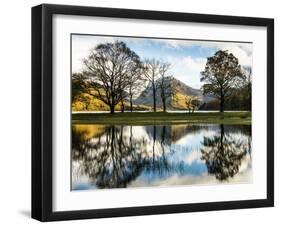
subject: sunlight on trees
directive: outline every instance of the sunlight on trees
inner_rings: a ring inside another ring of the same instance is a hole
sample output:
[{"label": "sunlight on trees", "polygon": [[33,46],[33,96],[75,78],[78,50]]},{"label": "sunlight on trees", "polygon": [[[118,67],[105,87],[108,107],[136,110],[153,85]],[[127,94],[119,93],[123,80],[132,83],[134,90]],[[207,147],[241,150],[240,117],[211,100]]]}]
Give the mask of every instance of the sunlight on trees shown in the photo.
[{"label": "sunlight on trees", "polygon": [[135,71],[139,67],[141,63],[139,57],[135,52],[128,48],[124,42],[115,41],[117,42],[111,43],[99,44],[92,50],[90,54],[83,62],[85,67],[84,74],[88,79],[88,84],[98,92],[90,94],[102,101],[110,107],[110,113],[114,113],[115,107],[119,102],[123,102],[126,95],[126,90],[130,84],[131,78],[131,72]]},{"label": "sunlight on trees", "polygon": [[196,97],[190,96],[186,96],[185,99],[186,108],[188,109],[189,113],[194,113],[194,111],[198,109],[201,104],[201,101]]},{"label": "sunlight on trees", "polygon": [[207,62],[204,71],[201,72],[201,82],[204,82],[204,85],[202,86],[204,95],[211,95],[219,99],[220,103],[220,111],[223,112],[224,110],[224,105],[225,99],[231,95],[233,88],[237,88],[241,86],[241,82],[245,78],[240,66],[239,61],[233,54],[226,51],[219,50],[211,57],[207,58]]},{"label": "sunlight on trees", "polygon": [[[241,67],[237,58],[226,50],[225,51],[219,50],[212,56],[207,58],[207,62],[204,69],[201,73],[202,91],[189,91],[193,89],[186,84],[176,80],[171,73],[172,64],[167,61],[160,60],[153,58],[141,60],[139,56],[122,41],[111,42],[98,44],[83,61],[84,68],[82,72],[72,74],[72,105],[75,110],[89,110],[93,109],[104,110],[109,110],[113,114],[116,109],[122,112],[126,110],[133,112],[134,109],[140,109],[157,111],[157,107],[161,106],[164,113],[169,109],[186,109],[191,113],[197,110],[215,110],[219,109],[222,113],[225,109],[230,110],[251,110],[251,104],[252,74],[251,67]],[[136,106],[133,102],[139,97],[148,99],[143,102],[136,101]],[[151,95],[143,96],[144,92]],[[147,101],[149,98],[151,102]]]}]

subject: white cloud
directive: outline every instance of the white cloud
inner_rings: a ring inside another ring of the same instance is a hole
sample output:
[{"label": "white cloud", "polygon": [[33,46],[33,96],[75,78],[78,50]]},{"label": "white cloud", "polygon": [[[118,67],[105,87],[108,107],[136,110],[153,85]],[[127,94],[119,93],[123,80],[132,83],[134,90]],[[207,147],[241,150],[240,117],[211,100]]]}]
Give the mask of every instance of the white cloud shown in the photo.
[{"label": "white cloud", "polygon": [[230,54],[231,53],[236,57],[238,58],[239,62],[242,66],[252,66],[252,51],[250,51],[248,50],[252,48],[251,47],[244,45],[237,45],[229,44],[231,45],[226,45],[222,46],[221,50],[228,50]]},{"label": "white cloud", "polygon": [[[197,46],[198,51],[204,51],[205,47],[215,51],[209,55],[212,56],[217,49],[223,50],[227,50],[238,58],[241,65],[244,66],[252,66],[252,44],[248,43],[237,43],[223,42],[183,40],[152,39],[151,39],[149,43],[147,39],[137,38],[122,38],[106,36],[96,36],[81,35],[77,36],[73,36],[72,39],[73,44],[72,47],[72,64],[73,72],[81,71],[83,67],[82,60],[88,56],[90,49],[95,47],[98,44],[102,42],[111,42],[121,39],[126,42],[128,41],[136,45],[140,45],[142,49],[149,49],[151,44],[164,44],[164,48],[173,48],[179,49],[185,47]],[[176,78],[195,88],[201,88],[200,76],[200,72],[203,71],[207,60],[205,57],[196,57],[191,54],[185,56],[169,55],[163,55],[164,59],[169,61],[172,65],[171,72]]]},{"label": "white cloud", "polygon": [[140,177],[138,178],[130,184],[130,187],[144,187],[159,186],[164,187],[172,185],[177,186],[186,185],[184,186],[191,185],[199,185],[203,186],[206,185],[227,184],[237,184],[252,183],[252,169],[247,169],[246,171],[242,172],[240,172],[233,177],[228,179],[230,180],[226,181],[220,181],[216,179],[214,175],[209,175],[211,174],[204,173],[200,175],[193,175],[191,174],[182,176],[178,175],[173,175],[167,178],[159,178],[154,181],[153,182],[148,184],[144,179]]},{"label": "white cloud", "polygon": [[89,55],[91,49],[102,42],[112,42],[116,40],[116,38],[112,37],[103,37],[95,36],[93,39],[93,36],[79,35],[73,35],[72,38],[72,71],[75,72],[80,72],[83,67],[82,60]]},{"label": "white cloud", "polygon": [[200,78],[200,72],[203,71],[207,60],[206,58],[194,58],[190,56],[186,56],[188,57],[167,57],[167,59],[172,65],[171,72],[173,75],[175,77],[186,84],[194,88],[200,88],[202,84],[201,85]]},{"label": "white cloud", "polygon": [[251,66],[252,64],[252,44],[250,43],[239,43],[223,42],[203,41],[198,41],[192,40],[188,41],[180,40],[162,40],[160,41],[166,43],[167,46],[173,48],[187,47],[192,46],[197,46],[203,48],[216,48],[222,50],[227,50],[239,59],[240,64],[244,66]]},{"label": "white cloud", "polygon": [[201,152],[197,150],[194,150],[190,152],[189,153],[185,158],[184,161],[186,164],[190,166],[191,165],[194,163],[203,163],[202,159],[201,161],[201,156],[202,156]]},{"label": "white cloud", "polygon": [[191,70],[198,73],[199,71],[199,73],[204,70],[205,64],[206,66],[207,59],[205,58],[193,58],[189,56],[188,56],[183,59],[183,60],[187,67]]}]

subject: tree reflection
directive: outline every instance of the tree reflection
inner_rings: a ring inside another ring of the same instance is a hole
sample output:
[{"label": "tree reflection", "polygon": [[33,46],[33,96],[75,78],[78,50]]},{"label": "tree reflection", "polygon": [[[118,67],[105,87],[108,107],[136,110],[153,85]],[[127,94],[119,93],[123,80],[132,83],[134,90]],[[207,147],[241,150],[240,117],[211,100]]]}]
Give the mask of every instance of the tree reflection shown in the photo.
[{"label": "tree reflection", "polygon": [[[137,181],[138,177],[147,184],[152,184],[157,180],[164,180],[174,175],[183,176],[202,171],[200,171],[200,167],[195,164],[205,164],[194,161],[194,165],[187,163],[185,158],[186,153],[190,151],[189,148],[179,149],[171,148],[175,140],[182,139],[185,135],[199,133],[201,130],[208,131],[201,126],[181,125],[174,126],[168,125],[156,125],[141,127],[118,125],[103,126],[97,125],[72,126],[72,161],[76,168],[73,172],[73,176],[79,181],[80,177],[86,176],[89,183],[99,188],[120,188],[133,186],[132,182]],[[226,180],[230,177],[232,177],[238,172],[243,158],[248,150],[250,153],[250,148],[251,142],[250,133],[247,129],[244,131],[236,128],[228,127],[221,125],[219,134],[211,137],[204,137],[201,153],[201,158],[205,163],[210,174],[214,174],[218,180]],[[240,142],[239,137],[232,134],[245,134],[249,142]],[[198,167],[198,171],[196,169],[191,167]]]},{"label": "tree reflection", "polygon": [[[171,143],[170,136],[170,125],[169,127],[165,125],[157,126],[153,125],[155,126],[152,126],[152,134],[148,133],[151,137],[152,141],[152,147],[148,148],[148,154],[151,149],[152,151],[152,158],[148,158],[146,162],[146,164],[144,170],[147,173],[153,173],[159,175],[157,176],[162,176],[166,173],[171,170],[171,167],[167,160],[166,155],[166,154],[171,152],[170,148],[169,148]],[[146,131],[150,131],[149,127]]]},{"label": "tree reflection", "polygon": [[170,136],[167,135],[167,131],[171,131],[165,125],[161,126],[151,126],[151,133],[148,140],[143,138],[135,138],[132,130],[132,126],[124,126],[109,126],[105,128],[103,133],[99,133],[90,139],[85,139],[85,133],[86,132],[72,129],[72,160],[80,163],[80,173],[87,175],[98,188],[116,188],[127,187],[130,182],[134,180],[143,172],[161,176],[166,175],[168,172],[175,171],[177,166],[169,164],[167,160],[166,154],[170,152]]},{"label": "tree reflection", "polygon": [[[146,140],[134,140],[132,134],[132,130],[129,137],[124,134],[124,126],[110,126],[105,129],[105,134],[95,139],[81,142],[80,134],[74,132],[72,137],[73,151],[72,159],[77,161],[81,160],[81,165],[83,169],[83,172],[91,178],[98,188],[115,188],[126,187],[128,183],[138,176],[145,164],[146,158],[145,149],[141,148],[146,146]],[[137,150],[143,150],[141,152]]]},{"label": "tree reflection", "polygon": [[231,177],[238,173],[243,157],[247,154],[247,148],[250,152],[250,147],[251,143],[249,141],[247,147],[243,142],[236,138],[236,140],[231,133],[225,132],[224,125],[220,125],[220,134],[212,137],[213,138],[204,137],[203,143],[202,143],[204,147],[201,151],[202,155],[201,159],[205,161],[209,174],[214,174],[217,179],[221,181],[227,180]]}]

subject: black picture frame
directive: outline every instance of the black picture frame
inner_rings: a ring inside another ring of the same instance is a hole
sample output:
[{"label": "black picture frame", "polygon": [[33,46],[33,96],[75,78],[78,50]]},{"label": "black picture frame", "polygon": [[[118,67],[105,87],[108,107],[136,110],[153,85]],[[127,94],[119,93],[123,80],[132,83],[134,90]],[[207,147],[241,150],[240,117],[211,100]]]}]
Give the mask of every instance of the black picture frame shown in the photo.
[{"label": "black picture frame", "polygon": [[[116,217],[140,215],[161,214],[202,211],[221,210],[264,207],[270,207],[274,206],[274,19],[230,16],[209,15],[155,11],[109,8],[57,5],[43,4],[32,8],[32,218],[42,221],[71,220],[76,219]],[[153,206],[84,210],[79,210],[56,212],[52,210],[52,117],[53,106],[52,99],[53,98],[52,91],[53,82],[52,75],[52,17],[56,14],[120,18],[157,20],[220,24],[229,25],[236,25],[259,26],[267,28],[267,151],[267,199],[200,203],[190,204],[176,204]]]}]

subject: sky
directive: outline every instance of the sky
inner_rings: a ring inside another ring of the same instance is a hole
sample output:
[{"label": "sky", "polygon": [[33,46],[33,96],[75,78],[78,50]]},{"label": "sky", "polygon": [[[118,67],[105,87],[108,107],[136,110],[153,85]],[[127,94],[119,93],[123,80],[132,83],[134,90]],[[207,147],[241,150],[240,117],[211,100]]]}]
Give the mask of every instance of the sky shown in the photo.
[{"label": "sky", "polygon": [[109,42],[120,41],[125,42],[130,49],[137,53],[142,60],[149,58],[154,58],[169,62],[171,66],[169,73],[171,75],[188,85],[194,88],[201,88],[202,84],[200,81],[200,72],[203,71],[207,61],[207,57],[212,57],[217,50],[227,50],[235,56],[237,57],[241,66],[252,67],[252,43],[222,42],[215,41],[189,40],[162,39],[146,38],[117,37],[109,36],[81,35],[72,35],[72,72],[81,72],[83,69],[83,65],[82,60],[88,56],[90,50],[94,48],[97,44]]}]

